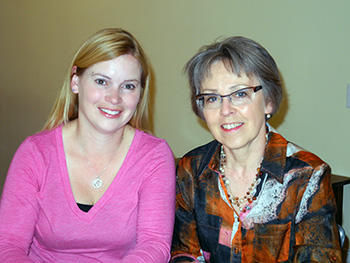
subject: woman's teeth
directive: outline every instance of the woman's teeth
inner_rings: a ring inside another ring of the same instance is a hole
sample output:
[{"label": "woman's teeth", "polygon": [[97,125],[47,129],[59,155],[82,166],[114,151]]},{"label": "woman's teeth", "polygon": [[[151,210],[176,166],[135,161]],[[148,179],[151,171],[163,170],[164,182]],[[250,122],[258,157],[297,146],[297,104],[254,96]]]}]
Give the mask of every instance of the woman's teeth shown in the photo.
[{"label": "woman's teeth", "polygon": [[101,108],[100,110],[106,113],[111,115],[115,115],[120,113],[120,111],[117,111],[105,109]]},{"label": "woman's teeth", "polygon": [[221,126],[225,129],[232,129],[237,127],[243,124],[242,123],[242,122],[238,123],[234,123],[228,124],[224,124]]}]

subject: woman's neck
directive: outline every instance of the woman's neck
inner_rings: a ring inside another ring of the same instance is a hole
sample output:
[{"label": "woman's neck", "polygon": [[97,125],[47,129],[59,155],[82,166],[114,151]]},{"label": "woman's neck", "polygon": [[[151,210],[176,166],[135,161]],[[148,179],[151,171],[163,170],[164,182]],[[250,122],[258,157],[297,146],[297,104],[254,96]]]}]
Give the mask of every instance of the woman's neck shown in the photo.
[{"label": "woman's neck", "polygon": [[236,173],[241,173],[239,174],[245,173],[251,171],[255,171],[260,165],[262,161],[264,155],[266,143],[266,136],[265,132],[261,132],[255,140],[246,146],[239,149],[231,149],[224,146],[224,150],[226,155],[226,169]]},{"label": "woman's neck", "polygon": [[71,127],[68,128],[70,136],[72,136],[72,141],[76,141],[76,146],[81,149],[83,153],[93,158],[103,158],[103,156],[109,156],[119,150],[118,149],[122,147],[126,138],[133,134],[133,128],[128,125],[124,126],[123,128],[112,134],[104,134],[100,133],[95,130],[79,125],[78,120],[68,123]]}]

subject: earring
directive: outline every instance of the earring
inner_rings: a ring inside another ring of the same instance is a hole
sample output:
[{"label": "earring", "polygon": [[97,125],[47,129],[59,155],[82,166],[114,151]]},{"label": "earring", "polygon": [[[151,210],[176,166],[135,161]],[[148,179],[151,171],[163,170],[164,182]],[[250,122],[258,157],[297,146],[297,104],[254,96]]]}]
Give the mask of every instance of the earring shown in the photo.
[{"label": "earring", "polygon": [[270,119],[272,117],[271,114],[265,114],[265,119],[266,121]]}]

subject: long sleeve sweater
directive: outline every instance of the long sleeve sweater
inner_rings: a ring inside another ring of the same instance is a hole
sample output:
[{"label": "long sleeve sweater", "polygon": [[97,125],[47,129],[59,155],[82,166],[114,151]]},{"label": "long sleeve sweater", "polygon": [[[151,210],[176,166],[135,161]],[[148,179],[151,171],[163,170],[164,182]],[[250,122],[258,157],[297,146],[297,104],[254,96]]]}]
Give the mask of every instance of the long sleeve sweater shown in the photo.
[{"label": "long sleeve sweater", "polygon": [[42,132],[27,138],[17,150],[10,166],[2,195],[0,206],[0,263],[17,262],[25,263],[34,262],[112,262],[155,263],[168,262],[170,255],[170,249],[174,219],[175,191],[174,160],[171,150],[165,141],[137,130],[127,155],[113,182],[94,206],[86,213],[78,208],[71,189],[62,139],[62,125],[53,130]]}]

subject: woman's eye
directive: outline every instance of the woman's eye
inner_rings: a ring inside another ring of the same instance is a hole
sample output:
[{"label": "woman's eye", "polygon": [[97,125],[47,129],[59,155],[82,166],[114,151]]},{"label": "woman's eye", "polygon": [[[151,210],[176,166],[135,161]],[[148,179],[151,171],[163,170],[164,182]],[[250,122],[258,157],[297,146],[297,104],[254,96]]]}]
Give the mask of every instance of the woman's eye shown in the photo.
[{"label": "woman's eye", "polygon": [[244,98],[248,95],[246,90],[245,89],[243,90],[239,90],[233,93],[233,97],[238,98]]},{"label": "woman's eye", "polygon": [[102,79],[96,79],[95,82],[99,85],[106,86],[107,84],[106,80]]},{"label": "woman's eye", "polygon": [[213,103],[217,102],[218,99],[217,96],[207,96],[206,101],[205,99],[206,103]]},{"label": "woman's eye", "polygon": [[125,84],[124,87],[125,89],[130,90],[134,90],[136,88],[134,84]]}]

